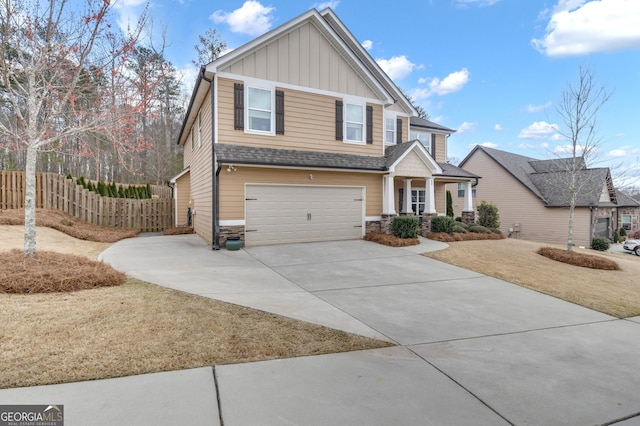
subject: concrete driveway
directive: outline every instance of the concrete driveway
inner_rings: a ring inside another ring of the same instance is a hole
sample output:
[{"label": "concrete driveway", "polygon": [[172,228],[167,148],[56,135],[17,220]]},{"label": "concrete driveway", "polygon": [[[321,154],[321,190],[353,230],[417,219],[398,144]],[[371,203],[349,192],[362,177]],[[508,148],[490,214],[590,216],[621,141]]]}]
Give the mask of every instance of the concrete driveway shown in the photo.
[{"label": "concrete driveway", "polygon": [[92,382],[0,391],[0,400],[25,403],[64,403],[69,424],[116,424],[348,425],[596,425],[603,424],[640,425],[640,317],[622,321],[521,287],[420,256],[417,251],[442,248],[439,243],[424,241],[424,245],[407,249],[391,248],[363,241],[299,244],[214,252],[197,237],[192,235],[125,240],[104,251],[102,259],[132,276],[165,286],[398,343],[393,348],[213,367]]}]

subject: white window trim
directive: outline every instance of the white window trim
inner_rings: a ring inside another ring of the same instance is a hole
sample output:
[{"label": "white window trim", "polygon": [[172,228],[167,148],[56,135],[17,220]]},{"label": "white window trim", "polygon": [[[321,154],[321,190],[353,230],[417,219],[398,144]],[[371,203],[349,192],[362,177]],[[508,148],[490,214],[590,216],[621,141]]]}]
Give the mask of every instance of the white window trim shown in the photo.
[{"label": "white window trim", "polygon": [[[248,134],[252,134],[274,136],[276,135],[275,128],[275,85],[270,86],[262,84],[256,84],[253,82],[245,82],[244,97],[245,97],[244,102],[245,106],[244,111],[244,120],[245,124],[244,128],[244,132]],[[256,89],[270,91],[270,131],[263,131],[250,129],[249,110],[249,93],[251,88]]]},{"label": "white window trim", "polygon": [[194,137],[194,131],[193,126],[191,130],[190,141],[191,151],[193,151],[195,146]]},{"label": "white window trim", "polygon": [[[366,145],[366,103],[361,101],[357,101],[352,99],[343,99],[343,132],[344,138],[343,142],[349,144]],[[347,109],[348,105],[356,106],[361,107],[362,111],[362,140],[354,140],[348,139],[347,124],[348,123],[347,116]]]},{"label": "white window trim", "polygon": [[[384,116],[383,129],[383,139],[385,145],[395,145],[397,142],[397,122],[398,114],[389,112],[385,112]],[[387,130],[386,123],[386,119],[391,119],[393,123],[393,136],[391,142],[387,142],[386,137]]]},{"label": "white window trim", "polygon": [[432,154],[432,150],[431,143],[433,133],[423,130],[414,129],[410,129],[409,137],[412,141],[413,140],[415,139],[411,137],[411,133],[413,132],[428,135],[428,140],[426,141],[427,143],[426,145],[421,141],[422,144],[429,154]]}]

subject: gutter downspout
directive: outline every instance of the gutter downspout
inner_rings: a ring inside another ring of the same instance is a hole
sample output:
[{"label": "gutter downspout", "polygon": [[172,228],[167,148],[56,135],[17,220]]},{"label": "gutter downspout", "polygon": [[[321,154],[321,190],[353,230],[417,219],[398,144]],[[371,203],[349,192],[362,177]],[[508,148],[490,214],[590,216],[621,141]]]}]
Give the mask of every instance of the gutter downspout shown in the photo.
[{"label": "gutter downspout", "polygon": [[[215,172],[212,175],[212,198],[213,202],[212,221],[212,228],[213,232],[212,239],[212,250],[220,250],[219,240],[220,236],[219,213],[219,173],[222,166],[218,165]],[[205,72],[205,67],[201,66],[200,73],[202,79],[210,84],[211,106],[211,152],[212,168],[216,165],[215,144],[215,133],[214,129],[215,117],[215,106],[214,87],[213,80],[206,77]]]}]

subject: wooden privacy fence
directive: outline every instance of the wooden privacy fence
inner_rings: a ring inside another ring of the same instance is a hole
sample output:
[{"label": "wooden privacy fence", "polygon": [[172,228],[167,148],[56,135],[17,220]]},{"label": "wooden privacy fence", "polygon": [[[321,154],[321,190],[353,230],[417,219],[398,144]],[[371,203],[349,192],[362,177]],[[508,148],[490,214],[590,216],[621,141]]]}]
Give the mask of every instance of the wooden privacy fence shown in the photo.
[{"label": "wooden privacy fence", "polygon": [[[88,223],[114,228],[137,229],[148,231],[160,231],[173,226],[173,198],[134,199],[105,197],[90,191],[75,183],[75,181],[53,173],[38,173],[36,181],[36,207],[41,208],[56,209]],[[24,208],[25,191],[26,185],[24,173],[0,171],[0,209],[9,209]]]}]

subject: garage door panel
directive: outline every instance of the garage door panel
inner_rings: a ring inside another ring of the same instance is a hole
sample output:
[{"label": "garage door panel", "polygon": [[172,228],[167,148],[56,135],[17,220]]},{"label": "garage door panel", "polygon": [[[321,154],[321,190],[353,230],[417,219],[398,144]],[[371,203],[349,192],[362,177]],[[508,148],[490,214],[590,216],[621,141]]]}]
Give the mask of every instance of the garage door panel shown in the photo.
[{"label": "garage door panel", "polygon": [[363,188],[357,187],[286,186],[282,185],[254,185],[248,184],[246,190],[246,245],[256,245],[344,239],[362,238],[363,210]]}]

